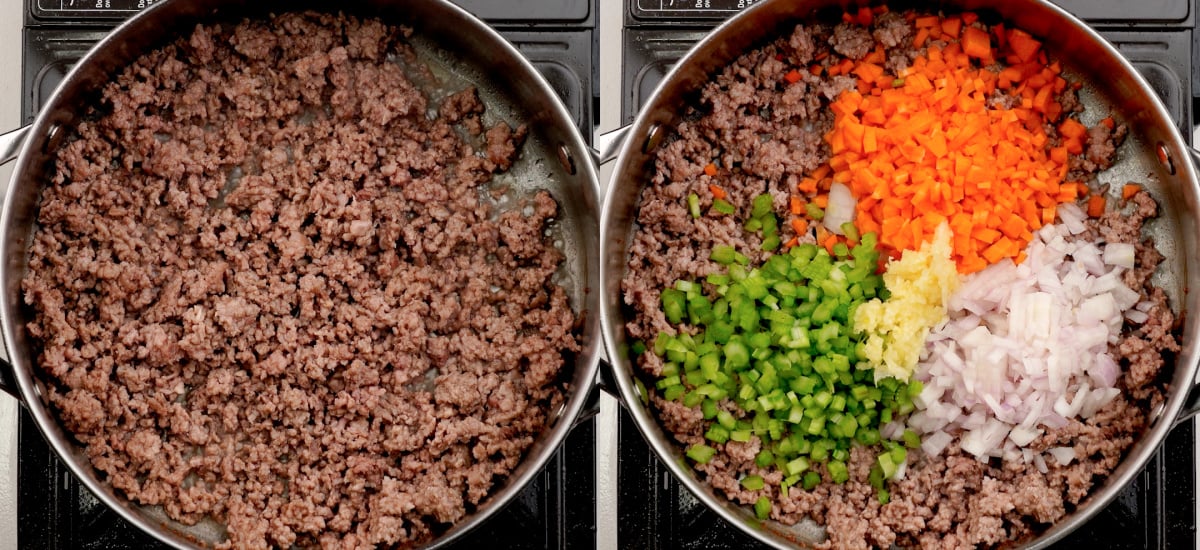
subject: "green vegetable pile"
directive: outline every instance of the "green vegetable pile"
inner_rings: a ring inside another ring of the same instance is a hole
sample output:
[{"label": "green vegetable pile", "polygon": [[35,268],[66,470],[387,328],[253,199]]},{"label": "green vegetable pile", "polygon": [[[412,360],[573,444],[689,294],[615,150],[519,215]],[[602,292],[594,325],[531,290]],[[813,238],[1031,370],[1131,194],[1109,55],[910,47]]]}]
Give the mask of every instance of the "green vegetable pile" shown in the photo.
[{"label": "green vegetable pile", "polygon": [[[847,462],[852,443],[883,447],[869,479],[883,503],[889,498],[884,483],[906,459],[907,450],[920,444],[917,434],[906,430],[901,442],[881,438],[880,426],[913,410],[912,398],[923,389],[919,380],[907,384],[888,377],[875,384],[873,371],[865,361],[862,335],[856,335],[852,322],[857,305],[878,296],[886,300],[886,289],[877,271],[876,235],[868,232],[852,249],[839,242],[832,255],[816,245],[804,244],[770,257],[758,268],[748,268],[748,258],[731,247],[718,244],[711,252],[710,258],[727,269],[710,275],[702,282],[680,280],[660,294],[663,311],[669,323],[693,325],[698,331],[680,331],[676,336],[661,332],[653,344],[653,353],[665,359],[662,374],[656,385],[663,398],[702,409],[710,444],[692,445],[685,453],[694,462],[707,463],[727,441],[747,442],[756,436],[764,443],[754,462],[761,468],[776,468],[784,474],[781,492],[798,485],[809,491],[823,481],[815,465],[824,463],[829,482],[844,483],[849,477]],[[762,476],[746,475],[740,483],[752,492],[764,488]],[[765,495],[754,506],[759,517],[766,519],[772,506]],[[729,399],[737,406],[734,413],[719,405]]]}]

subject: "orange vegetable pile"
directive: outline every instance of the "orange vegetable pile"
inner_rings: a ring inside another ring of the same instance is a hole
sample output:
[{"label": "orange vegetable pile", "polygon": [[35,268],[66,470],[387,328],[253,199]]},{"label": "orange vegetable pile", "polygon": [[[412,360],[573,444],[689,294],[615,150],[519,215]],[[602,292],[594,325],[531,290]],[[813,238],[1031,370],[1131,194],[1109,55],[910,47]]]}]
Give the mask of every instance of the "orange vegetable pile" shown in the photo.
[{"label": "orange vegetable pile", "polygon": [[[1022,31],[993,26],[990,32],[973,26],[973,14],[950,17],[915,17],[914,45],[928,45],[927,54],[916,59],[902,75],[889,75],[882,66],[879,47],[848,71],[859,78],[858,89],[844,92],[832,105],[836,125],[825,137],[832,149],[831,170],[802,179],[798,191],[810,197],[828,188],[829,179],[848,185],[857,201],[855,225],[861,233],[878,232],[881,245],[892,257],[930,240],[939,224],[947,222],[954,234],[953,254],[960,273],[973,273],[1007,257],[1020,262],[1033,231],[1054,221],[1057,204],[1074,200],[1087,189],[1081,183],[1064,183],[1069,155],[1082,153],[1087,127],[1063,114],[1055,98],[1068,86],[1057,63],[1048,63],[1038,42]],[[987,104],[998,88],[1016,98],[1013,108],[992,107]],[[1057,124],[1062,145],[1049,148],[1043,123]],[[982,69],[1000,59],[1008,65],[999,71]],[[933,38],[949,42],[944,48],[926,43]]]}]

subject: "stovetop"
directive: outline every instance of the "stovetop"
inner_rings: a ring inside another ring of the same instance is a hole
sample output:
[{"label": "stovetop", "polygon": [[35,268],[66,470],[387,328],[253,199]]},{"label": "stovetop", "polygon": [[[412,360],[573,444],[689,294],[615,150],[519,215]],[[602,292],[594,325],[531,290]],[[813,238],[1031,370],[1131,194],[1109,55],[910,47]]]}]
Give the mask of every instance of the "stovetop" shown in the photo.
[{"label": "stovetop", "polygon": [[[619,448],[616,470],[618,493],[616,500],[619,548],[662,549],[760,548],[760,544],[703,506],[677,482],[644,441],[629,415],[621,413],[615,423]],[[1196,548],[1196,439],[1193,421],[1177,427],[1143,472],[1105,510],[1058,545],[1065,548]],[[1194,36],[1197,5],[1193,0],[1053,0],[1093,26],[1118,47],[1155,88],[1185,136],[1193,135],[1193,95],[1200,92],[1200,71],[1194,70],[1200,45]],[[620,91],[616,98],[602,94],[602,109],[618,109],[620,124],[628,124],[670,68],[707,30],[756,0],[626,0],[619,37],[606,27],[601,32],[621,44]]]},{"label": "stovetop", "polygon": [[[754,541],[698,503],[654,456],[629,418],[606,396],[599,418],[577,428],[543,472],[505,509],[453,548],[530,548],[673,549],[758,548]],[[535,0],[454,0],[491,23],[518,46],[550,80],[587,137],[598,123],[605,130],[631,121],[636,110],[673,63],[710,28],[756,0],[602,0]],[[1191,421],[1174,430],[1160,452],[1127,490],[1092,522],[1061,543],[1061,547],[1140,548],[1196,548],[1196,435]],[[1192,69],[1200,54],[1195,34],[1196,0],[1058,0],[1060,4],[1085,19],[1119,47],[1151,81],[1186,136],[1192,136],[1194,94],[1200,92],[1200,71]],[[122,520],[84,490],[53,455],[25,413],[21,413],[19,442],[18,533],[20,548],[77,548],[110,549],[155,547],[154,541]],[[107,30],[153,0],[19,0],[24,3],[22,117],[27,123],[70,67]]]},{"label": "stovetop", "polygon": [[[531,549],[596,548],[595,455],[595,421],[581,422],[568,436],[562,448],[509,505],[450,548],[525,548]],[[19,421],[18,464],[17,538],[20,548],[108,549],[157,548],[161,545],[108,509],[74,478],[45,442],[28,414],[23,412]],[[597,51],[598,0],[453,0],[491,24],[533,62],[557,92],[585,136],[591,136],[598,104]],[[119,22],[156,0],[24,0],[22,118],[28,123],[77,59]]]}]

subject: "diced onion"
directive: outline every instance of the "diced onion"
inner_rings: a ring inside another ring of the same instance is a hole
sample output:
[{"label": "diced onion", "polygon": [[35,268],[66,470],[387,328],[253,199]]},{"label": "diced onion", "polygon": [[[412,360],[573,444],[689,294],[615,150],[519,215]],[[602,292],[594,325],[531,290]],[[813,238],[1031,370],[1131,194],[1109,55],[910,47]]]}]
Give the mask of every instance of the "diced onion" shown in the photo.
[{"label": "diced onion", "polygon": [[929,457],[935,457],[939,455],[954,438],[942,430],[937,430],[927,435],[922,441],[921,448]]},{"label": "diced onion", "polygon": [[[1040,228],[1026,250],[1026,260],[1019,266],[1006,259],[967,277],[948,303],[948,319],[933,328],[915,376],[924,383],[924,390],[913,399],[918,411],[907,419],[907,426],[925,437],[921,449],[935,457],[957,438],[961,449],[985,461],[992,457],[1026,461],[1045,471],[1043,452],[1025,452],[1045,430],[1065,427],[1071,419],[1092,417],[1119,394],[1120,367],[1107,350],[1118,339],[1125,319],[1147,321],[1149,308],[1136,291],[1125,286],[1122,276],[1131,265],[1128,256],[1133,247],[1119,243],[1097,244],[1070,238],[1086,231],[1086,215],[1073,203],[1058,207],[1061,224]],[[1050,453],[1059,465],[1071,462],[1075,453],[1070,448]]]},{"label": "diced onion", "polygon": [[1127,269],[1132,269],[1135,264],[1135,245],[1128,243],[1110,243],[1105,246],[1103,259],[1105,264],[1121,267]]},{"label": "diced onion", "polygon": [[1075,449],[1068,447],[1056,447],[1047,449],[1047,453],[1051,455],[1055,459],[1059,466],[1067,466],[1075,457]]},{"label": "diced onion", "polygon": [[841,227],[844,223],[853,221],[857,203],[848,187],[839,182],[833,182],[830,187],[828,205],[826,209],[822,223],[832,232],[839,235],[843,234]]}]

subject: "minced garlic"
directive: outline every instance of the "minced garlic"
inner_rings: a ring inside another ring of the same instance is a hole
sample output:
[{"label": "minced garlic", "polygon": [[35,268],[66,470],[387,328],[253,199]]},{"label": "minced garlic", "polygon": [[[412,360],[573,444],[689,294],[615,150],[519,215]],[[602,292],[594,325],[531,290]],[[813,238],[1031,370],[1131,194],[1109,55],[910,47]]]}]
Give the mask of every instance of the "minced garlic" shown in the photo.
[{"label": "minced garlic", "polygon": [[919,250],[905,250],[900,259],[889,262],[883,277],[884,283],[891,295],[886,302],[875,299],[860,305],[856,310],[853,321],[855,330],[866,333],[865,347],[868,362],[875,370],[875,380],[891,377],[906,381],[910,378],[918,362],[930,329],[946,318],[946,304],[960,283],[956,263],[951,258],[951,231],[946,223],[942,223],[935,232],[933,241],[923,243]]}]

